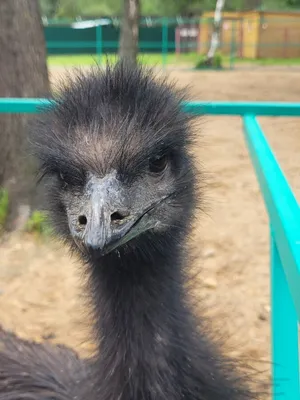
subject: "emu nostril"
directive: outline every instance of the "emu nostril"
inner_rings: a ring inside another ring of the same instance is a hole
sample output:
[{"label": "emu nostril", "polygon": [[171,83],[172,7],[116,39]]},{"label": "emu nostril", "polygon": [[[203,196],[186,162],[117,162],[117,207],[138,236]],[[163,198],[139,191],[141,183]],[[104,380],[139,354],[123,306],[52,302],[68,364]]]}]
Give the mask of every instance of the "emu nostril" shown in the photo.
[{"label": "emu nostril", "polygon": [[117,211],[112,214],[111,215],[111,222],[116,223],[120,222],[125,219],[125,218],[129,216],[129,212],[122,212],[122,213]]},{"label": "emu nostril", "polygon": [[80,225],[86,225],[87,223],[87,219],[85,215],[81,215],[78,217],[78,221]]}]

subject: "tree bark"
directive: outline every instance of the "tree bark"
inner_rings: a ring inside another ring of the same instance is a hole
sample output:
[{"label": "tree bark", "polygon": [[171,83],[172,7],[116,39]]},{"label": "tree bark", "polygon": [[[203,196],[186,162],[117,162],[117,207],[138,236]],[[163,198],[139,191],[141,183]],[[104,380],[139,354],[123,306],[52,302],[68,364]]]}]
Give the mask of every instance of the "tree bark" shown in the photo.
[{"label": "tree bark", "polygon": [[211,38],[211,42],[209,50],[207,54],[207,64],[209,65],[211,64],[220,43],[220,33],[222,16],[222,12],[225,4],[225,0],[217,0],[216,5],[214,16],[214,21],[212,37]]},{"label": "tree bark", "polygon": [[136,64],[137,60],[138,51],[139,29],[140,5],[140,0],[124,0],[124,5],[122,23],[121,28],[119,50],[119,55],[120,59],[124,59],[131,63]]},{"label": "tree bark", "polygon": [[[41,97],[49,94],[49,87],[44,34],[38,0],[0,0],[0,97]],[[10,227],[17,228],[26,215],[30,213],[32,206],[36,204],[36,193],[33,176],[33,166],[27,153],[27,140],[26,129],[30,116],[25,114],[21,115],[11,114],[0,114],[0,147],[1,151],[0,166],[0,186],[8,190],[10,205],[10,212],[8,220]]]}]

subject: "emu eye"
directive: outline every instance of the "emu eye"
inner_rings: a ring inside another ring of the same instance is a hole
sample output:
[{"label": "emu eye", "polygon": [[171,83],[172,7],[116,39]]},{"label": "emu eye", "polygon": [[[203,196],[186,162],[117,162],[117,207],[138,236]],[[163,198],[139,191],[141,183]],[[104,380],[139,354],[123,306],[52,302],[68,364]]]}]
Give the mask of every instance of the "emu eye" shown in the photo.
[{"label": "emu eye", "polygon": [[168,163],[168,156],[166,155],[162,155],[164,156],[157,156],[149,160],[149,171],[156,174],[161,173],[164,171]]},{"label": "emu eye", "polygon": [[64,188],[67,187],[68,184],[67,184],[65,176],[61,171],[59,171],[58,176],[59,181],[63,184]]}]

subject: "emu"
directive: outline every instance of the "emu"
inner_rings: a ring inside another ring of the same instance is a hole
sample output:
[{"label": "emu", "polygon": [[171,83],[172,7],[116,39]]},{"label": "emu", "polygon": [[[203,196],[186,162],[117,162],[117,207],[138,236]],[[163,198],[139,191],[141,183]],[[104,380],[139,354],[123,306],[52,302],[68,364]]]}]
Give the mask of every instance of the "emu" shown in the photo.
[{"label": "emu", "polygon": [[81,360],[74,351],[66,347],[35,343],[19,339],[13,334],[0,331],[0,400],[186,400],[244,400],[256,397],[232,361],[224,357],[218,344],[211,340],[204,323],[198,323],[189,304],[185,286],[187,275],[187,237],[194,217],[197,200],[197,175],[190,147],[193,142],[191,118],[182,111],[181,104],[184,95],[165,80],[158,80],[151,71],[119,62],[115,67],[109,66],[103,71],[97,67],[86,75],[80,73],[61,88],[56,97],[56,105],[38,117],[33,127],[31,140],[38,162],[40,177],[47,190],[49,212],[58,235],[80,257],[87,279],[87,286],[94,323],[93,331],[98,350],[94,358]]}]

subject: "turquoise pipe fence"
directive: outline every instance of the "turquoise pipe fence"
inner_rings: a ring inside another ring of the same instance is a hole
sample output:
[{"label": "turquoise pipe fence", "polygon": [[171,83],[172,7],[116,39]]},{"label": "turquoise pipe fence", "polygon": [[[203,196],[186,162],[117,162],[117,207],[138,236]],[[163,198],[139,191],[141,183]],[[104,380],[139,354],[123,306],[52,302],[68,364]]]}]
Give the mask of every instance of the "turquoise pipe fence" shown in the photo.
[{"label": "turquoise pipe fence", "polygon": [[[273,400],[300,400],[299,371],[298,326],[300,319],[300,212],[299,205],[272,151],[257,120],[256,116],[300,117],[300,104],[290,103],[241,103],[213,102],[209,103],[197,102],[189,102],[183,104],[184,111],[198,115],[208,114],[217,115],[241,116],[243,118],[245,139],[254,167],[269,216],[270,226],[270,265],[271,287],[271,324],[273,379]],[[40,99],[21,99],[1,98],[0,103],[0,113],[34,113],[41,112],[45,106],[52,105],[48,100]]]}]

